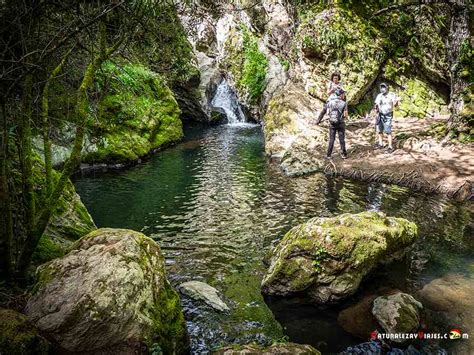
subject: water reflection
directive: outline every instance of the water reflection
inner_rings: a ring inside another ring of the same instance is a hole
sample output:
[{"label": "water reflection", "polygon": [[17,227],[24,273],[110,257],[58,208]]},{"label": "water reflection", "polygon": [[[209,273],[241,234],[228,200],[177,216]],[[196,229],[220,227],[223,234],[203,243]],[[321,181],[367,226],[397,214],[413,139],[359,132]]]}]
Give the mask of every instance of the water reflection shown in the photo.
[{"label": "water reflection", "polygon": [[[321,313],[320,319],[317,311],[299,321],[290,314],[303,314],[297,310],[297,301],[280,308],[277,301],[272,306],[285,330],[279,324],[261,296],[259,286],[264,270],[261,260],[266,252],[293,226],[315,216],[330,216],[346,212],[354,213],[370,209],[413,220],[419,225],[421,238],[410,257],[396,268],[380,271],[379,280],[401,288],[417,288],[449,270],[462,272],[464,262],[472,259],[471,213],[468,206],[448,202],[444,198],[413,193],[403,188],[376,183],[372,184],[358,183],[317,174],[308,177],[289,179],[282,175],[276,166],[268,163],[264,155],[263,138],[259,126],[220,126],[205,130],[191,130],[186,141],[155,156],[144,164],[122,172],[84,178],[75,182],[78,191],[98,226],[129,228],[141,231],[159,241],[165,255],[170,277],[174,283],[192,279],[202,280],[221,290],[232,311],[230,315],[218,315],[196,303],[184,300],[194,352],[201,353],[223,342],[269,342],[288,333],[293,341],[301,340],[286,322],[306,327],[314,334],[314,344],[324,341],[327,349],[334,351],[343,344],[337,342],[338,337],[353,341],[335,322],[332,312]],[[319,326],[325,322],[331,325],[331,337]]]}]

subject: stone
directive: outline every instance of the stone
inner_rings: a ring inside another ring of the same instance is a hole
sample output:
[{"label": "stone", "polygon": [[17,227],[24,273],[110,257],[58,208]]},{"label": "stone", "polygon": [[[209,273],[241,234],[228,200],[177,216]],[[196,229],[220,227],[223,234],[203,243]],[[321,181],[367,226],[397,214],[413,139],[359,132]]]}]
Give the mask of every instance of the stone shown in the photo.
[{"label": "stone", "polygon": [[270,262],[270,266],[262,282],[262,293],[269,295],[288,296],[303,292],[307,294],[312,301],[319,304],[332,303],[348,297],[356,292],[362,279],[378,265],[402,257],[407,247],[413,243],[417,236],[417,225],[403,218],[387,217],[383,213],[373,212],[363,212],[356,214],[345,213],[331,218],[313,218],[291,229],[274,249]]},{"label": "stone", "polygon": [[28,319],[27,316],[11,309],[6,309],[0,308],[0,353],[3,354],[49,354],[52,349],[51,343],[41,336],[38,331]]},{"label": "stone", "polygon": [[342,310],[339,314],[337,319],[338,323],[346,332],[365,340],[369,338],[372,331],[377,330],[377,323],[371,312],[374,299],[378,296],[370,295],[365,297],[356,304]]},{"label": "stone", "polygon": [[189,281],[183,283],[179,285],[178,289],[184,294],[195,300],[199,300],[203,301],[208,305],[214,309],[220,311],[230,311],[229,307],[222,301],[218,295],[218,291],[213,287],[203,282],[197,281]]},{"label": "stone", "polygon": [[[434,279],[425,285],[416,294],[426,308],[431,310],[437,314],[442,315],[440,324],[436,325],[441,329],[445,329],[447,325],[461,329],[464,333],[472,334],[474,327],[474,319],[472,315],[474,312],[474,299],[472,296],[474,293],[474,284],[469,276],[455,273],[448,273],[442,277]],[[474,342],[470,336],[468,340],[456,342],[453,346],[452,352],[461,354],[474,353]],[[474,264],[470,263],[464,266],[466,270],[472,269]],[[432,319],[431,323],[435,322]]]},{"label": "stone", "polygon": [[253,344],[243,345],[236,345],[228,346],[218,350],[213,353],[215,355],[232,355],[249,354],[262,355],[285,354],[289,354],[293,355],[298,354],[317,355],[322,354],[317,350],[309,345],[298,344],[289,342],[287,343],[276,343],[268,347],[262,347],[258,345]]},{"label": "stone", "polygon": [[[420,312],[423,308],[422,304],[412,296],[402,292],[391,295],[378,297],[373,301],[372,313],[386,333],[392,334],[399,333],[409,333],[417,331],[420,325]],[[396,339],[395,337],[394,342],[401,343],[405,341],[404,339]]]},{"label": "stone", "polygon": [[75,243],[68,254],[39,267],[37,271],[37,282],[34,286],[26,307],[26,313],[33,324],[46,336],[67,352],[96,352],[104,350],[130,349],[158,347],[165,353],[183,353],[187,351],[189,341],[178,294],[174,291],[166,277],[164,259],[158,244],[140,233],[131,230],[104,228],[90,233]]}]

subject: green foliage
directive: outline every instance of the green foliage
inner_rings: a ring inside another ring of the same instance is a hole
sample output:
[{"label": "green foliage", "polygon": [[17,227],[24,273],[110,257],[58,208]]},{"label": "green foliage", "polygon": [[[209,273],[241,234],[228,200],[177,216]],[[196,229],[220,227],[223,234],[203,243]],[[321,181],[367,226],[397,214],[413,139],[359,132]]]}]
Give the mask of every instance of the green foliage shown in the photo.
[{"label": "green foliage", "polygon": [[242,27],[243,37],[243,50],[244,58],[242,72],[240,79],[237,84],[242,87],[246,88],[250,97],[250,102],[256,104],[266,88],[266,73],[268,65],[268,61],[263,53],[259,51],[257,39],[246,27]]},{"label": "green foliage", "polygon": [[184,29],[177,15],[176,6],[171,2],[160,2],[153,7],[151,17],[147,24],[147,28],[141,28],[134,36],[134,40],[131,41],[133,57],[167,79],[172,84],[179,82],[185,82],[189,80],[197,74],[197,70],[194,65],[194,57],[192,47],[188,40]]}]

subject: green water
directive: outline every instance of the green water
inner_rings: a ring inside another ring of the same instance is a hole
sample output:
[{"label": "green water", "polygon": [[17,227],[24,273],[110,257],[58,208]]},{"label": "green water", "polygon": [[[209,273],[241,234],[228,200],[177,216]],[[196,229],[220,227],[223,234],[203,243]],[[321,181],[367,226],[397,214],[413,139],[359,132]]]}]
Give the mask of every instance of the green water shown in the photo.
[{"label": "green water", "polygon": [[155,239],[161,246],[166,258],[169,277],[174,284],[190,280],[202,280],[219,289],[232,310],[229,314],[217,314],[199,303],[182,298],[194,353],[202,353],[226,343],[256,341],[263,344],[286,336],[292,341],[312,344],[325,352],[336,352],[361,341],[347,333],[336,323],[337,313],[342,306],[323,309],[306,305],[299,300],[262,299],[259,286],[265,269],[262,263],[263,255],[293,226],[315,216],[330,216],[345,212],[358,212],[369,209],[380,210],[390,215],[405,217],[419,224],[421,238],[406,261],[379,271],[363,287],[367,289],[373,284],[381,284],[413,292],[427,282],[448,272],[455,272],[473,276],[472,214],[470,205],[451,202],[441,197],[414,193],[403,188],[375,183],[369,184],[318,175],[293,179],[283,176],[276,165],[268,161],[264,154],[264,142],[260,127],[254,125],[224,126],[188,129],[185,142],[157,154],[144,163],[125,171],[80,177],[74,182],[78,192],[99,227],[115,227],[135,229]]}]

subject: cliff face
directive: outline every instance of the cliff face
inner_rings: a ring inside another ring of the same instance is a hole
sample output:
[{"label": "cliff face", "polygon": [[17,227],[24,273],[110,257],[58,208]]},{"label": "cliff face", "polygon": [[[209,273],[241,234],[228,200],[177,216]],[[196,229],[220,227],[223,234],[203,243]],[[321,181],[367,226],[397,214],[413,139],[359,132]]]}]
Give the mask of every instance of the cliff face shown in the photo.
[{"label": "cliff face", "polygon": [[447,60],[446,41],[450,18],[447,7],[422,6],[402,8],[396,11],[379,12],[384,7],[378,2],[335,2],[331,5],[299,5],[283,0],[265,0],[256,4],[245,0],[231,4],[212,5],[202,1],[199,5],[181,6],[179,16],[194,50],[201,78],[197,94],[204,112],[210,116],[213,109],[210,103],[216,87],[222,78],[226,78],[234,88],[242,104],[253,119],[262,122],[265,130],[267,154],[281,156],[297,135],[306,130],[310,120],[315,117],[326,99],[325,87],[331,73],[336,70],[340,71],[353,117],[363,117],[371,110],[380,81],[388,82],[392,90],[404,100],[396,113],[397,117],[431,117],[448,113],[450,75]]}]

